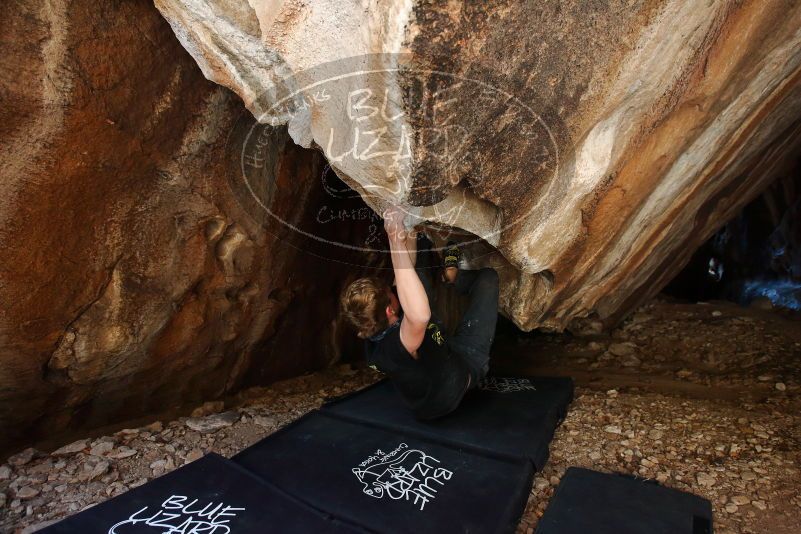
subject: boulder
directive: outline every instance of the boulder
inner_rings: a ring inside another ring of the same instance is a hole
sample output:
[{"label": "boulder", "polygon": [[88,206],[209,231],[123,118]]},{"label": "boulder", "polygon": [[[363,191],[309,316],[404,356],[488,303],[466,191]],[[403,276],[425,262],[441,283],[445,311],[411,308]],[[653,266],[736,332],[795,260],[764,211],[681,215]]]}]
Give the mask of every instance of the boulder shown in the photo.
[{"label": "boulder", "polygon": [[688,262],[693,251],[772,181],[797,153],[801,140],[794,122],[801,112],[800,6],[783,2],[690,1],[432,2],[421,0],[380,0],[368,9],[358,0],[257,0],[246,3],[217,0],[154,0],[157,7],[208,78],[235,91],[255,117],[267,125],[286,125],[296,144],[321,150],[334,170],[377,211],[394,202],[407,208],[409,224],[422,222],[464,242],[469,266],[493,265],[501,274],[501,310],[522,328],[565,329],[578,319],[601,320],[608,326],[660,290]]},{"label": "boulder", "polygon": [[240,416],[238,412],[232,411],[219,413],[200,418],[193,417],[186,420],[186,425],[191,429],[201,433],[206,433],[215,432],[223,428],[229,427],[238,420]]},{"label": "boulder", "polygon": [[70,456],[77,453],[82,451],[89,446],[89,439],[82,439],[69,444],[63,446],[52,452],[51,455],[56,457],[63,456]]},{"label": "boulder", "polygon": [[[229,141],[245,135],[256,123],[233,92],[205,80],[157,10],[148,2],[115,2],[101,8],[90,0],[22,1],[0,7],[3,19],[0,130],[0,385],[0,458],[40,438],[53,441],[108,424],[215,399],[250,382],[268,381],[325,366],[349,346],[335,317],[337,292],[366,265],[385,261],[346,249],[323,269],[316,268],[315,244],[307,246],[299,233],[289,230],[315,222],[322,206],[332,212],[352,204],[312,188],[326,169],[320,154],[292,144],[284,128],[258,138],[265,158],[260,167],[264,209],[255,210],[239,171],[239,155]],[[356,241],[368,232],[368,221],[349,219],[335,230]],[[315,335],[303,335],[313,322]]]},{"label": "boulder", "polygon": [[28,448],[18,453],[13,455],[8,458],[8,462],[10,465],[19,467],[28,464],[37,454],[36,449],[32,448]]}]

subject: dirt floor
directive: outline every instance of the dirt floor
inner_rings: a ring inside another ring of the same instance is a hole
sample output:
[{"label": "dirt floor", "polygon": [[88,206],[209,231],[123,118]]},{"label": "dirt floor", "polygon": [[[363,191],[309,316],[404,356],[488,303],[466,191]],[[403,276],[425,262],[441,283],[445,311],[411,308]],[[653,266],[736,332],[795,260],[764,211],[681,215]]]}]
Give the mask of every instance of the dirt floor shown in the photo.
[{"label": "dirt floor", "polygon": [[601,335],[570,339],[562,335],[520,336],[496,347],[495,372],[574,376],[577,385],[576,398],[552,443],[550,460],[543,472],[538,474],[518,532],[533,531],[564,471],[572,465],[610,472],[620,472],[656,480],[667,486],[699,494],[712,501],[715,533],[801,533],[801,317],[779,311],[745,308],[730,303],[684,304],[657,300],[641,308],[609,336]]},{"label": "dirt floor", "polygon": [[[729,303],[685,304],[656,300],[640,309],[610,335],[592,334],[587,336],[499,333],[494,350],[493,370],[498,374],[570,375],[576,380],[576,398],[553,441],[548,466],[537,475],[518,532],[533,532],[563,472],[571,465],[632,474],[707,497],[713,502],[715,533],[801,533],[801,318],[785,312],[741,307]],[[50,453],[28,449],[0,465],[0,532],[29,531],[128,490],[213,450],[228,457],[319,405],[326,398],[357,389],[381,377],[370,369],[345,366],[248,391],[224,403],[206,403],[193,416],[74,442]]]}]

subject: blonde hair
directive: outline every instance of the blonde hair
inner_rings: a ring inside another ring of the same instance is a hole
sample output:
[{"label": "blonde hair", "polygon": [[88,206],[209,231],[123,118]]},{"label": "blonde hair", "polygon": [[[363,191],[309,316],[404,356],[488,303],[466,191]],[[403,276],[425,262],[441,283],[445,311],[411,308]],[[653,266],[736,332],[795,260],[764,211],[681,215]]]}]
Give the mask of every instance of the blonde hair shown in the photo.
[{"label": "blonde hair", "polygon": [[340,307],[341,313],[351,325],[356,328],[358,337],[366,339],[387,328],[388,322],[385,311],[387,306],[391,304],[387,290],[389,286],[386,282],[376,277],[364,277],[354,281],[343,291],[340,301]]}]

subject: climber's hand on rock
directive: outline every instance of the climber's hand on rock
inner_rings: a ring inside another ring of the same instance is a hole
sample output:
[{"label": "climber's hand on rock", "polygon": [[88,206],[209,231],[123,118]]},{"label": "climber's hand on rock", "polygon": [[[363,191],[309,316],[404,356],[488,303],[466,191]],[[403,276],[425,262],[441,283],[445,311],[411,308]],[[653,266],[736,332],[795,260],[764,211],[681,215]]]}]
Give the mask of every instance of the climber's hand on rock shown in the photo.
[{"label": "climber's hand on rock", "polygon": [[384,211],[383,216],[385,229],[390,239],[405,239],[407,231],[404,225],[404,219],[406,215],[405,211],[397,206],[393,206]]}]

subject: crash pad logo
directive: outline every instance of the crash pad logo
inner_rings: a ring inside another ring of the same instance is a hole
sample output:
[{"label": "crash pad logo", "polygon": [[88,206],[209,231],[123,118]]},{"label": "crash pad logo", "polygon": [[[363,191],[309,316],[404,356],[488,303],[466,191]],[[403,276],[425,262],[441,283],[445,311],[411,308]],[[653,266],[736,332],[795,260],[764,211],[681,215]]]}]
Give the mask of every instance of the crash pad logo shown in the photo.
[{"label": "crash pad logo", "polygon": [[488,377],[483,380],[479,385],[479,389],[485,391],[505,393],[525,391],[536,391],[535,387],[528,379],[518,378]]},{"label": "crash pad logo", "polygon": [[146,532],[150,526],[153,533],[184,533],[229,534],[231,530],[231,520],[237,518],[237,512],[243,512],[246,508],[229,506],[223,503],[208,502],[204,503],[186,496],[178,495],[171,495],[158,508],[146,506],[133,513],[127,518],[115,524],[108,530],[108,534],[122,534],[130,532]]},{"label": "crash pad logo", "polygon": [[364,494],[377,499],[405,500],[410,501],[422,511],[427,503],[434,499],[439,490],[452,478],[453,472],[440,466],[440,461],[418,449],[412,449],[405,443],[401,443],[389,453],[378,450],[351,470],[363,486],[362,490]]}]

